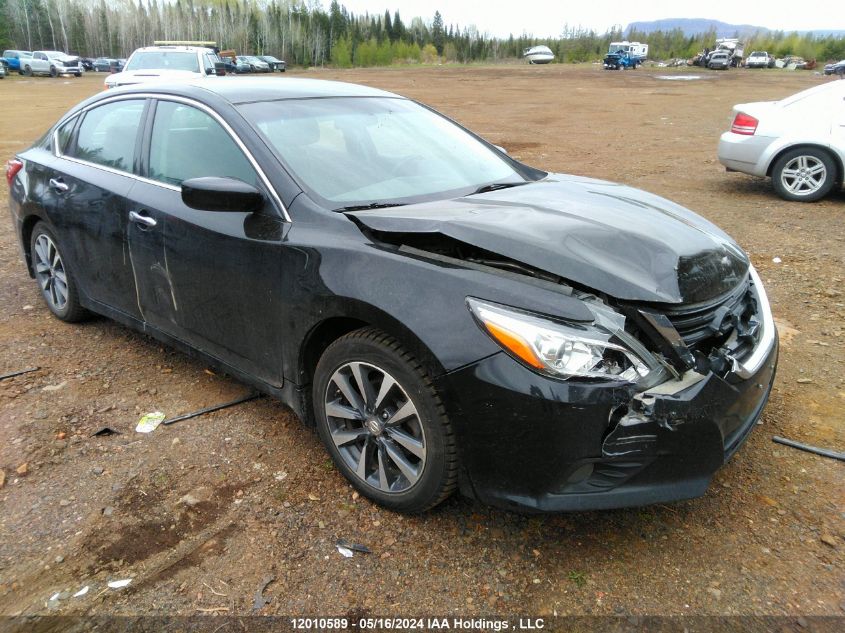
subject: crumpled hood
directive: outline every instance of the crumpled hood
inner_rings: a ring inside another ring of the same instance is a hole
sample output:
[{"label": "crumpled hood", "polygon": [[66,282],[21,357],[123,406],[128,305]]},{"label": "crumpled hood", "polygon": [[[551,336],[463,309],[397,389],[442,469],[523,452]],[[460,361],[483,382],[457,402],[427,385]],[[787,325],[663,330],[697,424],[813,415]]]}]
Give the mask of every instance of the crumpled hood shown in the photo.
[{"label": "crumpled hood", "polygon": [[347,213],[371,230],[384,233],[438,233],[565,278],[570,281],[623,300],[669,303],[694,303],[708,300],[732,289],[747,276],[748,258],[735,242],[716,226],[686,209],[663,198],[629,187],[609,182],[552,173],[541,181],[508,189],[451,200]]}]

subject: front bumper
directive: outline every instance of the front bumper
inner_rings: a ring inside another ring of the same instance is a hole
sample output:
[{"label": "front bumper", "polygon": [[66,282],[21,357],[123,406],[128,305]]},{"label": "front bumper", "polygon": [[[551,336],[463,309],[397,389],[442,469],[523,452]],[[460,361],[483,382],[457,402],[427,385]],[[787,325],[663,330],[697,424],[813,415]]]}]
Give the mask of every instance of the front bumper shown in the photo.
[{"label": "front bumper", "polygon": [[687,383],[675,385],[674,393],[662,393],[671,382],[637,395],[629,384],[554,380],[535,373],[501,352],[442,377],[439,387],[450,392],[449,414],[455,427],[464,467],[462,491],[485,503],[521,511],[552,512],[616,508],[680,500],[703,495],[713,475],[743,443],[762,413],[774,380],[779,346],[775,337],[755,374],[742,378],[733,371],[727,375],[685,376]]}]

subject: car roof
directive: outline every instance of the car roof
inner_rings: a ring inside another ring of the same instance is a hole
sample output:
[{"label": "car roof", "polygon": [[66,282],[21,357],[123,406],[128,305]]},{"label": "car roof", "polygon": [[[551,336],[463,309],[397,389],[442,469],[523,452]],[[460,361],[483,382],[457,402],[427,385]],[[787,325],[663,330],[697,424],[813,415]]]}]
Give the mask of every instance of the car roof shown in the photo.
[{"label": "car roof", "polygon": [[787,106],[798,103],[804,100],[808,99],[812,100],[819,95],[825,95],[829,92],[833,93],[840,92],[845,98],[845,81],[837,80],[832,80],[786,97],[778,102],[780,106]]},{"label": "car roof", "polygon": [[141,92],[145,93],[156,92],[187,96],[202,97],[204,93],[213,93],[232,104],[280,100],[337,97],[400,97],[398,95],[372,87],[336,81],[300,78],[264,78],[220,77],[222,78],[192,80],[181,82],[148,83],[136,84],[108,91],[99,95],[104,97],[122,93]]}]

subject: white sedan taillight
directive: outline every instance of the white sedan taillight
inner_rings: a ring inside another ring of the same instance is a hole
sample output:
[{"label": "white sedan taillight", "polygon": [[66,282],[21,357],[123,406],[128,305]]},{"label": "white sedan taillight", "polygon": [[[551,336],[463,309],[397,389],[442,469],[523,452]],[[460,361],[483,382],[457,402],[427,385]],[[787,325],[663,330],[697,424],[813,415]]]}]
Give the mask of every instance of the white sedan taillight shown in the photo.
[{"label": "white sedan taillight", "polygon": [[759,122],[756,118],[741,112],[736,115],[731,128],[731,132],[736,134],[747,135],[754,135],[756,131]]}]

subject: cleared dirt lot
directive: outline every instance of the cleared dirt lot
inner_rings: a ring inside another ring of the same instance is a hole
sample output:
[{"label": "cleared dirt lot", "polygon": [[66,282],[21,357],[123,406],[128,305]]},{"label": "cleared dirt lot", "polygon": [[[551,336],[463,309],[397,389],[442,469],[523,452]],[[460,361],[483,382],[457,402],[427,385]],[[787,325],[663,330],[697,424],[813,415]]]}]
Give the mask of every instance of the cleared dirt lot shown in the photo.
[{"label": "cleared dirt lot", "polygon": [[[701,500],[632,510],[539,517],[508,514],[456,498],[421,518],[390,514],[357,497],[330,463],[317,438],[278,403],[265,399],[141,435],[133,431],[140,413],[158,410],[174,415],[236,397],[247,388],[106,319],[69,327],[50,317],[21,262],[8,219],[5,180],[0,191],[0,374],[37,365],[40,371],[0,382],[0,465],[6,480],[0,491],[0,613],[250,614],[257,587],[272,575],[261,614],[770,614],[845,615],[845,472],[843,464],[771,443],[772,434],[842,450],[845,443],[845,193],[809,206],[776,199],[768,182],[725,172],[715,159],[715,144],[737,102],[779,98],[825,80],[808,72],[757,71],[701,72],[701,81],[665,81],[662,71],[603,72],[596,66],[454,67],[298,73],[365,83],[425,101],[536,167],[622,181],[671,198],[721,225],[748,251],[767,285],[781,329],[782,353],[777,384],[761,424]],[[32,143],[69,106],[101,89],[102,75],[73,80],[8,78],[0,83],[0,156],[3,160]],[[338,537],[365,544],[374,552],[344,559],[333,546]],[[47,602],[56,592],[76,590],[91,585],[86,596]],[[128,589],[102,591],[107,579],[134,578]],[[118,436],[90,437],[103,425],[122,431]]]}]

